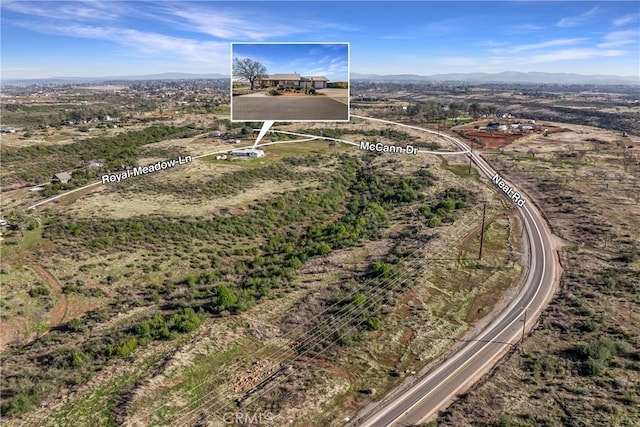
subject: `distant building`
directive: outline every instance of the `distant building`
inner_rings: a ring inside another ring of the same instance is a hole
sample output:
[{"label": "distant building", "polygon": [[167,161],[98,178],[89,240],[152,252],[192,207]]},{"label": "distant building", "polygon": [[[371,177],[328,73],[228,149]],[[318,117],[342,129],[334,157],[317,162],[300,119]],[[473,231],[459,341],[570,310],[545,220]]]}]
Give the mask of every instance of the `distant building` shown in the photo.
[{"label": "distant building", "polygon": [[104,167],[104,163],[94,161],[90,163],[86,166],[88,170],[98,170]]},{"label": "distant building", "polygon": [[263,157],[265,154],[263,150],[255,149],[240,149],[231,151],[232,156],[240,157],[253,158]]},{"label": "distant building", "polygon": [[535,128],[534,127],[533,125],[529,125],[518,123],[514,123],[516,124],[511,124],[510,127],[512,129],[522,131],[531,131]]},{"label": "distant building", "polygon": [[54,174],[50,181],[52,184],[61,183],[67,183],[71,180],[72,176],[68,173],[65,172]]},{"label": "distant building", "polygon": [[484,129],[484,130],[489,131],[497,131],[501,125],[499,122],[489,122],[485,128]]}]

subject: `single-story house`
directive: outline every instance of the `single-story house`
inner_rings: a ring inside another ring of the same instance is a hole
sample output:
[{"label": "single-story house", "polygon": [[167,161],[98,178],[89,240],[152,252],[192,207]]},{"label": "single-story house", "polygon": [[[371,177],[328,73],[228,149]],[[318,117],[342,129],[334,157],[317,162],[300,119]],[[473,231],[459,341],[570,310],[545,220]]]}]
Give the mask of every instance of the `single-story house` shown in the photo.
[{"label": "single-story house", "polygon": [[303,88],[313,87],[316,89],[322,89],[327,87],[328,79],[323,76],[311,76],[309,77],[301,76],[300,82],[298,87]]},{"label": "single-story house", "polygon": [[530,131],[534,129],[534,126],[532,125],[525,125],[518,123],[514,124],[512,124],[510,125],[511,129],[526,131]]},{"label": "single-story house", "polygon": [[65,172],[54,174],[50,181],[52,184],[61,183],[68,183],[71,179],[72,178],[71,174]]},{"label": "single-story house", "polygon": [[299,74],[295,73],[293,74],[273,74],[256,82],[257,86],[264,88],[281,86],[285,88],[302,88],[313,87],[317,89],[327,88],[328,79],[323,76],[302,76]]},{"label": "single-story house", "polygon": [[231,151],[232,156],[255,158],[262,157],[265,155],[263,150],[257,149],[240,149]]}]

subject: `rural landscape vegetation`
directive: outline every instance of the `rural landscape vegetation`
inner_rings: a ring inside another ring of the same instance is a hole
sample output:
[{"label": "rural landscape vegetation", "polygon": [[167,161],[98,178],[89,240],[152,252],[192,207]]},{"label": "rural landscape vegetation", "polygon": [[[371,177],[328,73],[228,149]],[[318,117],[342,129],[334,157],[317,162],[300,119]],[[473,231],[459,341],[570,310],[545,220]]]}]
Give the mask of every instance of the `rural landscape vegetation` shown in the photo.
[{"label": "rural landscape vegetation", "polygon": [[[487,318],[519,282],[527,263],[522,224],[512,204],[482,178],[464,155],[404,155],[366,152],[328,138],[411,146],[443,154],[456,148],[443,137],[353,117],[348,123],[277,123],[262,142],[291,142],[265,146],[265,158],[239,160],[221,152],[253,144],[259,123],[229,121],[229,79],[116,81],[94,84],[38,85],[3,88],[2,121],[2,263],[2,420],[7,425],[222,425],[222,415],[240,409],[269,414],[274,425],[340,425],[448,350],[464,333]],[[429,425],[634,425],[638,417],[640,351],[638,306],[640,226],[637,92],[633,86],[614,86],[441,83],[363,80],[351,81],[351,113],[444,131],[467,142],[511,181],[520,183],[530,200],[541,207],[559,241],[563,273],[559,291],[533,332],[483,381]],[[193,156],[194,162],[115,183],[91,185],[105,175],[178,157]],[[31,209],[37,203],[75,189],[80,190]],[[71,175],[67,182],[50,182],[61,172]]]}]

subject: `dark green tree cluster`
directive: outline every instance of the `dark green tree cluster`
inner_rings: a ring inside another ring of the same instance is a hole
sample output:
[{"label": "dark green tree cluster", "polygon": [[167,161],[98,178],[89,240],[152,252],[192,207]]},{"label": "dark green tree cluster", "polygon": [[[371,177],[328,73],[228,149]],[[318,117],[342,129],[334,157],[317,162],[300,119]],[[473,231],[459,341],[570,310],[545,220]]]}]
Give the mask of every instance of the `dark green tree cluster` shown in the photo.
[{"label": "dark green tree cluster", "polygon": [[472,194],[465,190],[456,188],[449,188],[437,196],[435,201],[429,205],[422,205],[419,209],[420,214],[425,218],[429,227],[436,227],[442,222],[453,223],[455,219],[453,211],[465,208],[469,202],[473,200]]},{"label": "dark green tree cluster", "polygon": [[[29,164],[29,169],[18,168],[17,178],[29,181],[41,182],[49,180],[54,173],[70,169],[89,161],[100,161],[105,163],[105,169],[112,170],[122,167],[136,166],[139,154],[139,148],[147,144],[154,143],[169,138],[189,137],[197,133],[196,128],[155,125],[139,131],[128,131],[115,136],[90,138],[76,143],[60,145],[47,145],[39,144],[19,148],[1,147],[0,154],[5,165],[17,163]],[[94,178],[100,173],[95,171]]]},{"label": "dark green tree cluster", "polygon": [[581,361],[580,366],[580,371],[583,375],[590,376],[601,376],[605,371],[612,359],[618,356],[628,356],[630,347],[627,343],[620,341],[616,341],[606,338],[601,338],[591,342],[577,347],[575,351]]},{"label": "dark green tree cluster", "polygon": [[[112,359],[130,356],[139,346],[143,346],[154,340],[170,339],[175,334],[191,332],[200,326],[204,318],[204,312],[187,308],[171,314],[157,314],[154,318],[142,321],[134,326],[127,329],[115,330],[104,336],[84,342],[72,347],[57,347],[53,350],[43,352],[35,362],[44,369],[35,374],[30,373],[27,379],[16,372],[8,373],[3,378],[2,400],[1,408],[3,416],[12,416],[28,411],[47,395],[62,388],[82,383],[95,371],[104,368]],[[78,320],[71,321],[67,329],[71,334],[82,330]]]}]

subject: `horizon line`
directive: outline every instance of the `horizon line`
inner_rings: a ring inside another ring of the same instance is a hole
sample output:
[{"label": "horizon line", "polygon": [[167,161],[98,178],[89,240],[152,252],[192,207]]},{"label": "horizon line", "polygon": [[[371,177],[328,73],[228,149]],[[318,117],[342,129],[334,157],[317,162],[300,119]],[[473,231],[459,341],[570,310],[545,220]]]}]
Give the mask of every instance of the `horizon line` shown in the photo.
[{"label": "horizon line", "polygon": [[[481,71],[447,72],[441,72],[429,74],[419,74],[410,72],[404,73],[353,72],[349,74],[385,76],[401,76],[414,75],[420,77],[426,77],[438,75],[471,75],[476,74],[495,75],[508,73],[517,74],[535,74],[562,75],[597,76],[635,78],[640,79],[640,75],[624,74],[606,74],[600,73],[592,74],[588,74],[577,72],[561,72],[539,71],[521,71],[506,70],[493,72]],[[90,78],[95,79],[125,77],[140,77],[171,74],[188,75],[219,75],[231,78],[230,74],[219,72],[192,72],[168,71],[155,73],[131,74],[105,75],[72,75],[52,76],[30,77],[25,78],[21,77],[0,77],[0,80],[24,80],[55,79]]]}]

